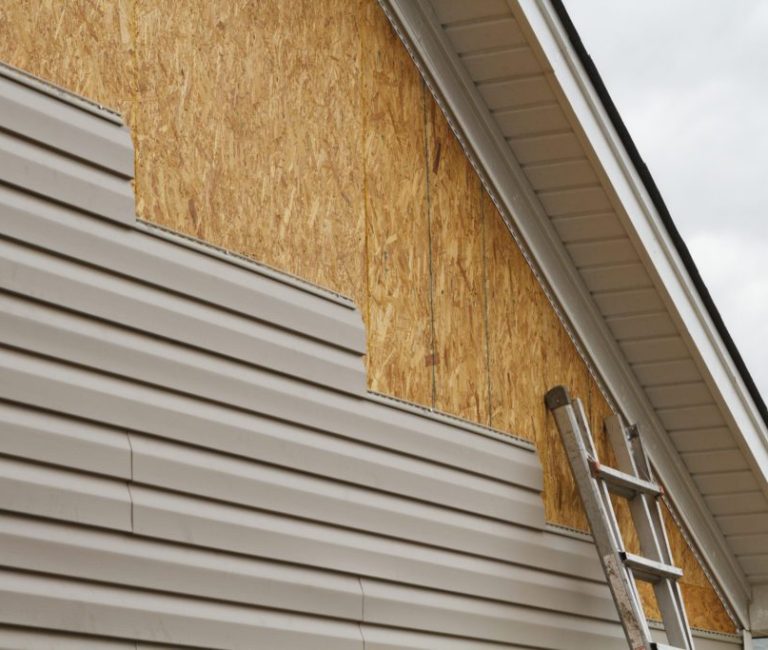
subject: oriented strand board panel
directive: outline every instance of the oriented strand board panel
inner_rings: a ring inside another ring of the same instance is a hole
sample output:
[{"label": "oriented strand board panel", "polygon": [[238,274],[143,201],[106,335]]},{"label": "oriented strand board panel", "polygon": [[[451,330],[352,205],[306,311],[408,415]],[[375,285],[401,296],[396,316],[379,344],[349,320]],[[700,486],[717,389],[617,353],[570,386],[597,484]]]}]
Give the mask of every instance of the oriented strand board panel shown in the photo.
[{"label": "oriented strand board panel", "polygon": [[232,249],[333,289],[344,291],[364,305],[364,225],[360,68],[360,9],[355,1],[335,0],[319,3],[312,0],[272,0],[256,3],[246,0],[200,0],[182,3],[136,0],[136,49],[139,103],[135,124],[138,161],[139,211],[143,217]]},{"label": "oriented strand board panel", "polygon": [[97,3],[90,0],[39,0],[29,1],[13,0],[0,3],[0,60],[115,109],[130,117],[135,91],[132,60],[133,0],[103,0]]},{"label": "oriented strand board panel", "polygon": [[428,131],[428,196],[431,242],[434,342],[435,408],[487,425],[490,413],[485,291],[484,282],[483,217],[482,190],[480,182],[438,106],[430,96],[427,109]]},{"label": "oriented strand board panel", "polygon": [[553,418],[547,412],[543,398],[547,389],[557,384],[567,385],[575,395],[581,396],[587,408],[590,391],[590,378],[586,368],[528,264],[489,197],[483,192],[484,210],[487,216],[487,240],[486,269],[488,288],[488,325],[492,415],[491,422],[494,427],[535,441],[544,467],[546,513],[549,520],[560,525],[586,530],[587,524]]},{"label": "oriented strand board panel", "polygon": [[426,136],[424,106],[427,91],[416,68],[379,6],[371,1],[364,4],[361,21],[362,59],[362,96],[364,151],[363,161],[365,208],[367,231],[366,253],[368,302],[365,317],[368,335],[368,377],[370,389],[421,404],[431,405],[433,396],[433,347],[430,297],[429,230],[425,154]]},{"label": "oriented strand board panel", "polygon": [[546,390],[541,364],[531,364],[529,360],[543,358],[544,334],[540,326],[541,315],[548,316],[549,308],[546,298],[523,255],[511,236],[507,227],[487,193],[483,192],[482,197],[485,222],[486,247],[485,266],[488,302],[489,368],[491,388],[491,425],[497,429],[512,432],[531,441],[537,440],[537,433],[545,430],[546,411],[542,396]]}]

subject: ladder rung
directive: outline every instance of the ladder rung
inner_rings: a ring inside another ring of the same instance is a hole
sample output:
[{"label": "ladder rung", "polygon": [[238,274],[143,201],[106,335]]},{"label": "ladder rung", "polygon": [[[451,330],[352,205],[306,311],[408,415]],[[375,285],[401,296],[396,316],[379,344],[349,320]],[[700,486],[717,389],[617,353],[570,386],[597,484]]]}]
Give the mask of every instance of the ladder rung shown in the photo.
[{"label": "ladder rung", "polygon": [[640,493],[656,497],[662,495],[662,490],[660,486],[630,474],[625,473],[600,463],[596,459],[589,457],[589,463],[590,469],[593,477],[603,480],[611,493],[630,499]]},{"label": "ladder rung", "polygon": [[649,582],[657,582],[663,579],[668,579],[675,580],[682,577],[683,573],[680,568],[651,560],[647,558],[622,551],[619,555],[625,566],[632,571],[636,578]]},{"label": "ladder rung", "polygon": [[652,650],[684,650],[674,646],[672,646],[664,644],[654,642],[651,646]]}]

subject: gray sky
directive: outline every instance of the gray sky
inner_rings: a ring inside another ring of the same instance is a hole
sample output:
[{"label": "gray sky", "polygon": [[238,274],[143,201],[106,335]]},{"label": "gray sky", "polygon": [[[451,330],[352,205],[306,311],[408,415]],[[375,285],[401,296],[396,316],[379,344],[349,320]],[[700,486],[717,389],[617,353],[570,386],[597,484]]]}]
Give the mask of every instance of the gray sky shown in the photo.
[{"label": "gray sky", "polygon": [[566,7],[600,72],[685,241],[763,397],[768,400],[768,184],[768,0],[565,0]]}]

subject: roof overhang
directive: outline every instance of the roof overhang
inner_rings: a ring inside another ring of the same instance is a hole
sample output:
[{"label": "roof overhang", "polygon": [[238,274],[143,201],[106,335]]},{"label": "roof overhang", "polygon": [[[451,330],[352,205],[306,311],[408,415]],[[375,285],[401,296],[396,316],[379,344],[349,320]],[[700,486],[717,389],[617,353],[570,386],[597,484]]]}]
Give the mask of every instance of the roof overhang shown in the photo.
[{"label": "roof overhang", "polygon": [[[408,48],[472,162],[588,362],[592,365],[618,410],[645,432],[653,465],[675,501],[676,509],[742,626],[748,629],[752,584],[768,582],[768,557],[755,556],[744,537],[768,535],[768,430],[760,411],[761,403],[727,335],[679,241],[645,177],[646,171],[616,116],[595,73],[584,68],[584,53],[575,51],[569,22],[557,0],[483,0],[471,3],[454,0],[380,0]],[[635,315],[620,323],[621,306],[632,300],[651,305],[650,315],[675,333],[656,337],[685,350],[684,360],[645,362],[632,356],[654,337],[622,337],[622,329]],[[739,455],[733,466],[749,477],[754,525],[744,526],[738,498],[722,499],[708,487],[713,482],[705,464],[724,449]],[[508,112],[495,98],[505,85],[533,84],[537,76],[544,78],[554,98]],[[684,368],[699,400],[692,408],[683,400],[670,406],[660,395],[665,383],[647,378],[664,370],[664,362],[675,373]],[[551,180],[558,167],[583,170],[582,156],[591,166],[597,181],[555,192],[536,185],[543,169]],[[587,223],[597,186],[606,194],[609,215],[597,214],[610,225],[612,237],[574,238],[572,226]],[[538,136],[545,147],[567,135],[575,139],[566,143],[575,162],[537,162],[529,153]],[[639,288],[601,289],[600,269],[611,272],[611,263],[642,272]],[[536,106],[547,110],[539,116],[541,124],[553,124],[553,107],[559,107],[569,126],[540,136],[524,131],[536,122]],[[696,432],[733,437],[708,452],[685,447]],[[570,201],[585,208],[569,221],[563,215],[562,206]],[[606,262],[605,268],[583,260],[587,255]],[[484,79],[484,67],[495,71]],[[503,44],[493,46],[502,33]]]}]

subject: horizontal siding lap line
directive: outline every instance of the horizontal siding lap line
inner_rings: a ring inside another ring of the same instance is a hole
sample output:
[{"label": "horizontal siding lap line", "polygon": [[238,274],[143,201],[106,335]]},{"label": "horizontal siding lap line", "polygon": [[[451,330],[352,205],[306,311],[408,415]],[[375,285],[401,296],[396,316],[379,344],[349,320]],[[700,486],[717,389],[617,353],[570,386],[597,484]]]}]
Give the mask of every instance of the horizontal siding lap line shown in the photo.
[{"label": "horizontal siding lap line", "polygon": [[[476,474],[536,491],[540,489],[540,475],[534,454],[519,447],[483,437],[471,436],[436,422],[425,423],[422,418],[369,401],[317,393],[323,400],[306,396],[307,386],[287,384],[285,393],[270,387],[251,397],[251,409],[233,408],[207,399],[191,398],[173,390],[159,391],[151,386],[80,368],[64,362],[55,363],[7,350],[0,354],[0,359],[23,372],[29,379],[49,384],[53,379],[61,392],[84,390],[100,397],[80,404],[64,400],[53,391],[45,393],[48,402],[39,406],[127,428],[135,428],[135,418],[132,413],[136,406],[144,405],[139,413],[158,413],[171,407],[176,414],[196,413],[198,419],[205,414],[219,426],[224,419],[236,419],[249,428],[256,422],[252,418],[268,418],[397,451]],[[25,401],[36,392],[26,395],[9,381],[8,390],[15,401]],[[113,408],[108,408],[101,402],[108,394]],[[429,443],[442,435],[440,447]],[[201,426],[192,417],[187,424]],[[141,427],[149,434],[154,430]],[[411,431],[422,434],[408,436]]]},{"label": "horizontal siding lap line", "polygon": [[62,577],[227,602],[233,602],[354,620],[362,615],[362,597],[358,577],[293,563],[284,563],[267,558],[223,553],[215,550],[201,549],[133,534],[127,535],[110,531],[15,515],[1,515],[0,540],[4,566],[25,572],[46,573]]},{"label": "horizontal siding lap line", "polygon": [[[256,460],[251,456],[218,452],[219,457],[230,458],[233,463],[252,463],[253,467],[267,470],[292,472],[297,478],[303,474],[310,480],[328,481],[331,475],[341,484],[378,494],[396,500],[406,498],[412,500],[414,509],[420,504],[437,505],[448,513],[455,512],[456,516],[471,514],[486,519],[489,527],[517,522],[538,529],[541,516],[539,498],[536,493],[527,493],[516,488],[489,490],[493,486],[478,482],[471,477],[455,476],[451,482],[448,476],[443,477],[439,467],[431,471],[430,475],[422,476],[397,465],[376,464],[365,460],[366,455],[330,458],[328,468],[337,467],[336,473],[321,473],[324,468],[313,466],[312,461],[325,460],[317,451],[308,463],[298,464],[271,458],[266,462]],[[339,470],[338,465],[345,462],[360,463],[361,467],[352,472]],[[186,447],[195,453],[212,453],[209,447]],[[374,480],[366,480],[365,472],[379,473],[380,477]],[[55,467],[54,460],[44,457],[43,461]],[[29,451],[22,449],[16,453],[31,456]],[[301,453],[303,447],[295,446],[291,451]],[[446,494],[432,496],[432,492],[441,490]],[[130,433],[129,440],[137,441],[135,434]],[[306,451],[312,452],[312,447],[305,447]],[[482,501],[491,502],[483,507]],[[157,438],[158,442],[169,439]],[[32,459],[37,460],[33,451]]]},{"label": "horizontal siding lap line", "polygon": [[127,431],[104,426],[100,424],[36,409],[25,408],[0,399],[0,419],[3,435],[1,452],[5,455],[28,458],[56,465],[64,465],[72,469],[125,479],[131,479],[131,452]]},{"label": "horizontal siding lap line", "polygon": [[101,120],[120,127],[124,126],[124,122],[120,114],[115,110],[45,79],[41,78],[4,62],[0,66],[0,76],[25,88],[33,91],[43,96],[30,97],[30,102],[43,101],[49,97],[59,102],[65,106],[73,108],[98,118],[90,128],[97,129]]},{"label": "horizontal siding lap line", "polygon": [[13,138],[0,131],[0,181],[16,188],[60,202],[91,214],[128,224],[135,216],[134,198],[129,179],[116,176],[112,173],[52,150],[43,148],[17,138]]},{"label": "horizontal siding lap line", "polygon": [[[242,649],[264,644],[268,647],[290,647],[299,650],[316,648],[322,638],[332,643],[334,648],[362,650],[358,626],[353,623],[303,615],[186,598],[161,594],[137,593],[133,590],[102,585],[87,585],[72,581],[5,571],[0,586],[0,616],[23,625],[62,629],[74,632],[102,634],[146,641],[179,642],[195,646]],[[87,616],[81,614],[85,608]]]},{"label": "horizontal siding lap line", "polygon": [[[363,566],[356,571],[307,564],[306,560],[294,561],[251,553],[221,554],[222,549],[193,546],[186,540],[166,540],[140,532],[128,535],[12,515],[4,515],[0,541],[4,554],[4,564],[20,570],[39,572],[170,593],[185,594],[204,598],[269,606],[266,601],[283,603],[278,608],[288,609],[300,605],[306,611],[339,617],[356,617],[359,608],[354,599],[358,577],[372,578],[400,588],[413,587],[430,592],[450,594],[462,586],[444,581],[432,585],[409,578],[394,581]],[[474,601],[515,603],[546,610],[557,604],[565,610],[614,621],[610,598],[604,585],[546,573],[539,576],[534,569],[520,572],[520,582],[510,582],[507,591],[484,594],[473,585]],[[317,597],[322,593],[337,600],[324,602]],[[446,572],[455,573],[455,568],[445,565]],[[248,582],[253,579],[259,581],[255,585]]]},{"label": "horizontal siding lap line", "polygon": [[[37,134],[31,129],[26,132],[0,120],[0,132],[3,140],[14,141],[22,144],[19,150],[30,152],[24,158],[38,162],[45,161],[59,161],[59,165],[53,164],[52,168],[59,166],[66,170],[68,176],[75,176],[74,170],[83,169],[80,175],[84,178],[97,178],[103,174],[104,186],[118,188],[127,181],[133,180],[133,157],[131,152],[130,166],[112,164],[111,157],[100,160],[78,151],[76,147],[63,143],[56,145],[38,139]],[[7,115],[19,107],[0,96],[0,114]],[[111,143],[107,140],[94,143],[94,150],[105,150]],[[119,147],[118,155],[133,151],[128,147]],[[122,194],[128,197],[134,197],[130,189],[123,188]],[[19,189],[34,191],[30,185],[18,184]],[[82,207],[79,203],[75,202],[69,204],[76,208]],[[92,210],[86,210],[94,215],[106,216]],[[45,192],[34,192],[41,196],[48,197]],[[76,139],[85,134],[81,132],[75,134]],[[3,177],[3,182],[15,184]],[[53,195],[47,198],[57,199]],[[59,124],[52,127],[57,128]]]},{"label": "horizontal siding lap line", "polygon": [[56,518],[66,521],[127,531],[132,529],[132,503],[128,481],[87,475],[80,472],[67,472],[40,464],[33,464],[15,459],[0,457],[0,487],[0,509],[12,512],[28,512],[38,516]]},{"label": "horizontal siding lap line", "polygon": [[[105,270],[90,269],[78,263],[20,246],[9,246],[7,240],[0,239],[0,262],[9,274],[3,284],[5,290],[62,306],[73,311],[79,311],[102,320],[112,321],[172,339],[180,339],[199,346],[199,342],[183,331],[179,331],[177,321],[182,317],[186,318],[187,326],[193,334],[198,333],[201,327],[207,327],[212,340],[208,347],[216,343],[219,349],[229,350],[215,335],[220,332],[252,339],[252,345],[287,347],[291,341],[297,350],[312,351],[319,359],[362,372],[362,363],[356,351],[329,345],[313,336],[298,337],[291,330],[197,299]],[[239,357],[245,363],[251,356],[246,348],[240,350]],[[228,356],[238,354],[233,349]]]},{"label": "horizontal siding lap line", "polygon": [[[25,535],[11,525],[0,537],[8,555],[7,563],[17,568],[85,579],[103,583],[224,601],[249,603],[264,607],[263,599],[282,603],[279,608],[301,607],[338,617],[356,618],[361,610],[355,599],[357,576],[400,589],[415,589],[426,594],[463,593],[463,585],[444,580],[431,584],[410,576],[406,567],[394,572],[402,574],[401,579],[393,580],[363,566],[356,572],[340,567],[318,567],[273,557],[245,556],[222,556],[219,549],[196,548],[181,540],[184,546],[145,536],[116,538],[101,531],[95,537],[117,539],[101,548],[86,539],[95,535],[85,530],[74,531],[75,536],[53,530],[47,538],[31,532]],[[510,576],[507,588],[503,591],[492,588],[486,593],[479,589],[478,577],[470,580],[471,601],[480,605],[485,602],[511,603],[539,610],[568,612],[601,620],[615,621],[615,612],[606,587],[602,584],[578,581],[565,577],[528,570],[520,573],[520,582]],[[44,562],[37,567],[34,563],[34,552],[41,549],[41,544],[72,563]],[[257,587],[244,580],[250,575],[261,587],[279,591],[273,595],[253,590]],[[319,590],[325,590],[325,598],[337,597],[337,604],[317,602]],[[456,569],[446,565],[443,570],[457,578]],[[210,580],[209,586],[201,590],[197,580]],[[197,555],[194,565],[184,558]],[[290,575],[298,572],[307,577],[298,579]],[[329,569],[335,572],[324,579],[324,571]],[[106,562],[93,562],[100,557],[112,559]],[[301,596],[300,588],[312,590]],[[49,529],[62,528],[45,524]]]},{"label": "horizontal siding lap line", "polygon": [[[299,340],[292,347],[289,337],[233,320],[218,323],[204,312],[186,309],[184,304],[161,306],[161,297],[154,303],[126,298],[120,310],[118,299],[106,292],[59,279],[56,284],[59,291],[56,296],[53,288],[45,292],[35,291],[34,282],[46,282],[49,278],[27,274],[25,279],[7,283],[5,289],[0,289],[4,342],[15,347],[26,348],[40,340],[41,344],[35,351],[45,354],[45,350],[58,347],[54,342],[69,339],[72,348],[67,350],[69,357],[83,354],[82,365],[88,365],[87,359],[98,356],[96,350],[107,346],[137,355],[113,374],[130,377],[131,369],[140,365],[139,358],[149,355],[168,358],[171,367],[173,357],[187,356],[202,365],[220,369],[227,366],[233,376],[248,374],[252,376],[271,371],[277,383],[296,377],[314,383],[323,391],[332,387],[355,394],[362,394],[365,384],[364,370],[357,357],[336,353]],[[31,301],[18,292],[25,288],[36,294]],[[176,335],[176,328],[185,324],[187,330],[180,336]],[[248,345],[248,353],[238,356],[238,351]],[[201,347],[199,336],[209,337]],[[103,359],[93,367],[102,367],[107,362]],[[57,300],[59,304],[50,304],[48,300]],[[20,276],[25,273],[16,266]],[[0,270],[5,266],[0,258]]]},{"label": "horizontal siding lap line", "polygon": [[[358,445],[346,446],[343,441],[326,440],[305,434],[290,442],[291,430],[278,426],[272,435],[256,422],[258,428],[236,429],[231,433],[250,432],[259,436],[251,444],[252,454],[245,449],[222,448],[223,453],[247,459],[266,459],[270,465],[281,466],[322,477],[330,476],[376,489],[438,503],[453,509],[477,512],[502,521],[509,520],[511,512],[519,511],[516,516],[529,524],[539,523],[541,504],[536,490],[531,491],[465,472],[452,470],[430,462],[411,460]],[[48,381],[27,383],[21,374],[8,375],[20,393],[17,397],[24,400],[25,389],[54,395],[61,400],[58,404],[42,403],[46,407],[66,408],[71,394],[74,399],[80,393],[69,390],[70,384]],[[124,410],[129,417],[117,426],[137,426],[141,424],[141,400],[127,403],[124,409],[113,402],[106,402],[103,394],[94,398],[109,411]],[[198,424],[180,415],[181,409],[168,412],[168,425]],[[227,428],[211,417],[212,429],[221,435]],[[212,448],[207,436],[202,440],[193,441],[201,448]],[[361,466],[348,468],[339,466],[351,461]],[[185,441],[190,437],[187,429],[178,440]],[[159,432],[159,438],[173,439]],[[90,419],[100,419],[93,412]],[[309,454],[306,462],[300,459]]]},{"label": "horizontal siding lap line", "polygon": [[536,446],[529,440],[508,432],[503,431],[467,420],[455,415],[388,395],[369,390],[365,398],[375,403],[399,410],[424,418],[429,421],[435,421],[447,424],[452,427],[462,429],[474,434],[484,436],[503,443],[519,447],[530,452],[536,453]]},{"label": "horizontal siding lap line", "polygon": [[[456,511],[487,516],[496,511],[481,507],[482,502],[491,499],[502,499],[507,506],[514,504],[514,491],[505,490],[487,491],[493,484],[450,470],[357,443],[345,444],[342,440],[314,441],[327,444],[311,446],[311,435],[304,445],[281,438],[276,449],[290,452],[284,459],[269,452],[270,447],[261,446],[258,455],[223,449],[215,449],[216,455],[226,458],[255,461],[256,465],[295,472],[298,477],[303,474],[325,479],[331,476],[341,484],[357,486],[398,497],[406,496],[423,503],[435,503]],[[29,439],[35,434],[55,432],[57,427],[46,425],[44,430],[35,429],[34,423],[28,424],[20,431],[25,437],[13,448],[4,448],[6,454],[56,466],[66,463],[70,469],[82,469],[78,463],[70,464],[70,458],[54,456]],[[125,443],[120,455],[113,460],[106,459],[103,465],[89,464],[85,469],[95,474],[128,478],[132,463],[129,436],[136,438],[137,431],[120,430]],[[0,403],[0,419],[11,433],[18,417],[10,419],[3,414],[9,409],[29,413],[31,409],[7,403]],[[198,453],[205,451],[212,454],[210,446],[192,445],[186,441],[185,448]],[[88,421],[64,416],[66,421],[71,421],[81,427],[94,426]],[[370,478],[377,475],[387,478],[386,482]],[[54,419],[60,415],[50,411],[47,418]],[[159,441],[174,442],[166,438],[155,438]],[[54,441],[54,449],[63,442]],[[44,441],[50,445],[51,434]],[[119,469],[115,470],[115,461],[119,461]]]},{"label": "horizontal siding lap line", "polygon": [[614,624],[596,619],[577,617],[562,613],[558,614],[503,604],[485,605],[481,610],[473,599],[455,595],[430,593],[422,590],[411,590],[364,580],[362,582],[366,600],[366,622],[394,625],[403,628],[421,629],[425,628],[459,636],[472,636],[487,641],[520,643],[525,646],[534,645],[541,647],[560,647],[567,639],[571,647],[613,648],[616,640],[621,638],[621,632]]},{"label": "horizontal siding lap line", "polygon": [[30,650],[159,650],[170,650],[169,645],[164,648],[156,646],[152,649],[133,640],[124,640],[94,635],[82,635],[48,629],[21,627],[21,626],[0,624],[0,648],[8,648]]},{"label": "horizontal siding lap line", "polygon": [[[412,496],[405,498],[399,495],[341,483],[331,479],[299,474],[259,463],[227,458],[214,454],[132,436],[134,483],[151,485],[174,491],[281,513],[310,520],[318,520],[351,528],[465,551],[474,547],[478,553],[487,545],[499,551],[516,536],[508,523],[502,523]],[[511,492],[507,497],[508,506],[516,511],[514,524],[537,529],[541,506],[537,495],[527,499]]]},{"label": "horizontal siding lap line", "polygon": [[[527,566],[485,558],[454,550],[294,519],[232,505],[140,486],[133,487],[135,531],[141,534],[200,546],[273,557],[285,561],[306,563],[311,555],[313,562],[325,568],[447,591],[464,590],[477,596],[499,600],[523,597],[533,599],[528,604],[546,607],[555,599],[564,598],[562,606],[593,607],[607,598],[594,558],[573,548],[570,553],[547,561],[546,556],[552,552],[548,539],[540,534],[532,537],[532,543],[523,543]],[[572,575],[587,570],[595,581]],[[573,600],[571,589],[580,592],[583,596]],[[533,584],[544,585],[543,591],[534,589]],[[540,552],[533,547],[537,538]],[[308,546],[300,551],[301,544]]]},{"label": "horizontal siding lap line", "polygon": [[350,307],[349,301],[340,302],[335,296],[320,292],[309,285],[234,256],[224,255],[217,249],[140,222],[131,229],[97,221],[67,209],[0,187],[0,203],[4,211],[3,235],[34,246],[57,258],[62,257],[100,269],[110,275],[138,282],[237,314],[300,334],[316,338],[325,345],[336,345],[362,354],[366,351],[361,316]]},{"label": "horizontal siding lap line", "polygon": [[[175,644],[171,646],[152,642],[128,641],[94,635],[88,635],[12,626],[0,625],[0,644],[4,647],[31,650],[49,650],[54,647],[58,650],[171,650],[193,646]],[[410,629],[406,630],[366,623],[359,626],[366,650],[431,650],[437,647],[447,650],[541,650],[541,644],[533,646],[485,641]],[[741,638],[734,635],[715,634],[695,629],[692,633],[698,642],[697,647],[701,650],[727,650],[733,646],[741,646]],[[610,650],[615,650],[622,642],[612,645]]]},{"label": "horizontal siding lap line", "polygon": [[103,111],[95,112],[101,119],[93,120],[94,113],[71,101],[62,100],[61,94],[41,91],[40,84],[31,84],[20,75],[8,74],[9,70],[3,66],[0,72],[0,128],[47,148],[55,150],[91,165],[98,166],[115,174],[128,178],[133,178],[133,149],[129,132],[120,119]]},{"label": "horizontal siding lap line", "polygon": [[[138,217],[133,227],[136,232],[181,250],[186,254],[192,253],[197,257],[200,253],[206,258],[211,258],[214,262],[234,270],[243,270],[250,274],[261,276],[283,287],[298,289],[300,293],[333,305],[345,307],[348,312],[358,312],[355,302],[348,296],[283,270],[270,266],[265,263],[241,253],[216,245],[216,244]],[[361,322],[358,315],[357,323]]]},{"label": "horizontal siding lap line", "polygon": [[[133,179],[133,158],[131,146],[120,145],[109,137],[96,137],[91,133],[70,124],[71,138],[61,138],[59,142],[52,143],[41,139],[40,133],[28,123],[24,123],[29,113],[17,103],[0,94],[0,114],[4,115],[0,123],[0,130],[4,133],[59,156],[70,159],[75,163],[82,164],[118,177],[124,180]],[[62,124],[54,115],[37,115],[35,127],[50,132],[61,129]],[[89,145],[90,151],[83,151],[84,147]],[[120,157],[125,161],[114,161]],[[107,155],[93,156],[100,153]],[[120,129],[115,129],[120,135]],[[9,116],[16,119],[9,120]]]}]

